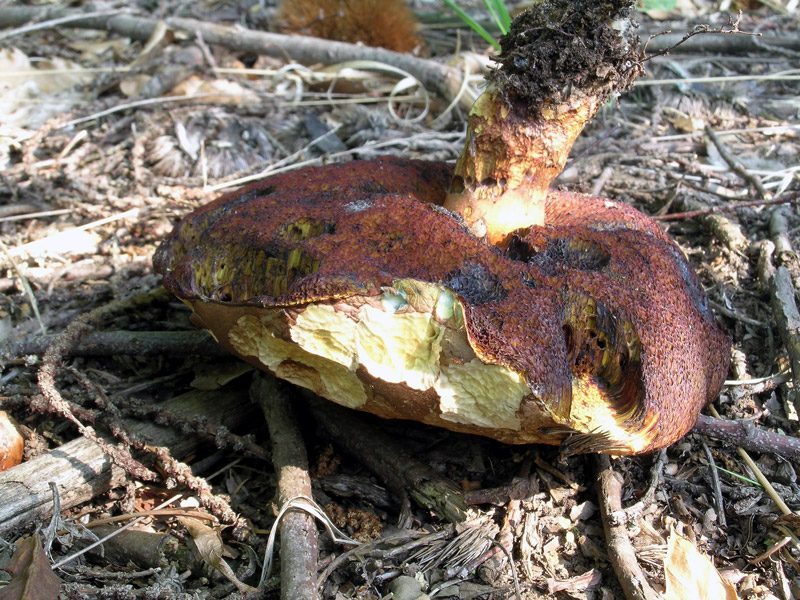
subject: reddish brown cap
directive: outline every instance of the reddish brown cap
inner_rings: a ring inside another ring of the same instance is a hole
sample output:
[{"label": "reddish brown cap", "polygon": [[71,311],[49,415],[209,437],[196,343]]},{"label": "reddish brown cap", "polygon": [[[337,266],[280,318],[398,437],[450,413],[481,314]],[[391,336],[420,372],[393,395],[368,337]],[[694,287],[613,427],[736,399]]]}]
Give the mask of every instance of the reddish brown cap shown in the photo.
[{"label": "reddish brown cap", "polygon": [[405,418],[514,443],[568,443],[575,450],[631,454],[670,445],[692,427],[701,408],[719,392],[727,370],[730,342],[717,326],[699,282],[678,247],[652,221],[629,206],[581,195],[551,191],[546,204],[546,225],[517,232],[502,251],[472,236],[456,216],[440,208],[453,171],[447,164],[387,158],[307,169],[274,176],[222,197],[188,215],[159,248],[153,261],[167,288],[191,306],[200,325],[210,330],[220,343],[249,362],[341,404],[389,418]]}]

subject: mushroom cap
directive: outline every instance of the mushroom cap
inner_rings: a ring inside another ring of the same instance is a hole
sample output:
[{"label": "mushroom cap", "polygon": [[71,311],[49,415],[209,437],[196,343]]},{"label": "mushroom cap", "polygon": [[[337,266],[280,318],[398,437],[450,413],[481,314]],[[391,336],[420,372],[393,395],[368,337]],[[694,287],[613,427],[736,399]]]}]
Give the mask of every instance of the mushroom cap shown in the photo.
[{"label": "mushroom cap", "polygon": [[268,178],[221,197],[189,214],[160,246],[153,261],[167,288],[193,308],[195,323],[209,330],[219,343],[252,364],[336,402],[388,418],[411,419],[457,431],[484,435],[508,443],[567,443],[570,451],[630,454],[666,447],[684,435],[693,425],[702,407],[717,395],[727,372],[730,342],[716,324],[699,281],[676,244],[649,218],[627,205],[583,195],[552,191],[546,200],[546,224],[515,232],[506,248],[493,247],[469,233],[459,218],[441,208],[453,168],[445,163],[386,158],[309,168]]}]

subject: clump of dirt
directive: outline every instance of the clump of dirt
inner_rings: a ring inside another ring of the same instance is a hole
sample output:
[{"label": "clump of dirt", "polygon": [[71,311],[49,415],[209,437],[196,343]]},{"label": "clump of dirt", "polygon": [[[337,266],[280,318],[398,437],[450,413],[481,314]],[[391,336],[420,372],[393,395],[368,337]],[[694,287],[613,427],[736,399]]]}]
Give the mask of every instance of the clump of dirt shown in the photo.
[{"label": "clump of dirt", "polygon": [[[602,2],[559,0],[544,0],[524,12],[514,21],[508,34],[500,40],[501,54],[495,59],[500,66],[491,72],[490,79],[499,89],[505,91],[510,103],[526,105],[533,114],[538,114],[544,106],[565,102],[572,94],[574,89],[599,98],[603,102],[613,93],[627,90],[639,74],[643,72],[639,50],[639,38],[633,33],[628,14],[633,3],[629,0],[613,0]],[[624,25],[622,30],[615,27],[618,22]]]}]

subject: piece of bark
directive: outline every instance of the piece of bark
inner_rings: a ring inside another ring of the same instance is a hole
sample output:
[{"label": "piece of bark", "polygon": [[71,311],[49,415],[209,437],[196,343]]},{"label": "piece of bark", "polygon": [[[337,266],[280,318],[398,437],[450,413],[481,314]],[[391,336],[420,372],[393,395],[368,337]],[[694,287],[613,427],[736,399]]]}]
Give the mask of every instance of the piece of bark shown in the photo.
[{"label": "piece of bark", "polygon": [[[47,520],[52,516],[53,498],[48,482],[54,482],[58,490],[62,511],[76,506],[125,483],[125,475],[102,451],[98,445],[84,438],[79,438],[0,474],[0,537],[39,521]],[[193,391],[164,402],[163,407],[189,415],[204,414],[209,421],[234,430],[251,423],[253,418],[258,418],[244,391],[234,388],[220,391]],[[175,456],[187,456],[197,448],[199,440],[182,432],[159,426],[149,422],[126,422],[132,432],[148,439],[155,445],[169,447]]]},{"label": "piece of bark", "polygon": [[356,411],[346,409],[308,394],[304,394],[318,424],[335,443],[373,472],[395,494],[400,498],[404,512],[410,497],[419,505],[433,512],[441,518],[450,522],[460,522],[466,519],[466,504],[462,494],[454,484],[414,457],[396,440],[368,425]]},{"label": "piece of bark", "polygon": [[[255,373],[250,392],[252,400],[260,406],[268,423],[273,461],[278,478],[278,500],[281,507],[295,498],[313,498],[307,458],[304,442],[288,399],[273,376],[262,373]],[[314,518],[305,511],[289,510],[280,521],[281,595],[281,600],[315,600],[319,597],[317,588],[318,534]]]},{"label": "piece of bark", "polygon": [[651,587],[637,560],[636,553],[628,534],[626,514],[622,507],[621,499],[622,493],[622,477],[614,470],[609,457],[605,455],[595,456],[598,484],[598,494],[607,546],[608,556],[627,600],[659,600],[660,596]]}]

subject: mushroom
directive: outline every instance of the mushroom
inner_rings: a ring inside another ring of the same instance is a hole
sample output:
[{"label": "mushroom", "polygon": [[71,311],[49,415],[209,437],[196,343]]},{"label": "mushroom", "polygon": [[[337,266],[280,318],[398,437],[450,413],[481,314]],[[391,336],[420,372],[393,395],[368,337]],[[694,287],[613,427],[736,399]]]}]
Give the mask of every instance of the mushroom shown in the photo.
[{"label": "mushroom", "polygon": [[597,3],[544,0],[518,17],[501,43],[500,67],[489,76],[490,85],[471,110],[465,147],[456,165],[391,157],[311,168],[273,176],[221,197],[189,214],[159,248],[153,261],[167,288],[192,308],[194,323],[209,330],[221,345],[252,364],[337,403],[387,418],[410,419],[458,431],[484,435],[508,443],[565,443],[569,452],[639,453],[665,447],[683,436],[693,425],[702,407],[718,393],[727,371],[730,342],[717,325],[699,281],[677,245],[651,219],[625,204],[549,188],[582,127],[614,91],[627,88],[641,68],[635,38],[614,28],[610,16],[623,16],[631,1]]}]

